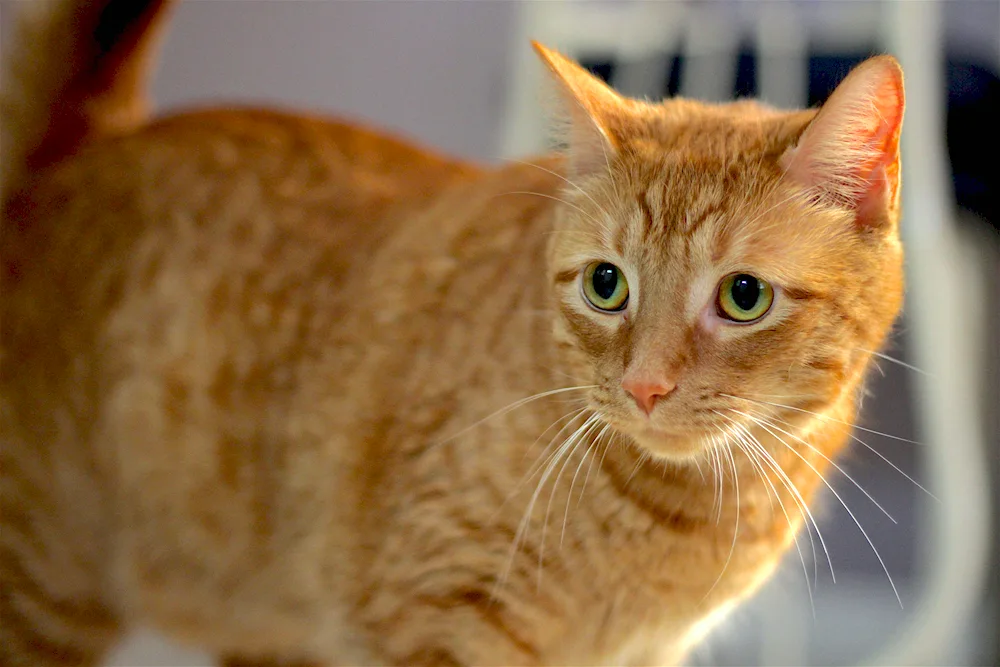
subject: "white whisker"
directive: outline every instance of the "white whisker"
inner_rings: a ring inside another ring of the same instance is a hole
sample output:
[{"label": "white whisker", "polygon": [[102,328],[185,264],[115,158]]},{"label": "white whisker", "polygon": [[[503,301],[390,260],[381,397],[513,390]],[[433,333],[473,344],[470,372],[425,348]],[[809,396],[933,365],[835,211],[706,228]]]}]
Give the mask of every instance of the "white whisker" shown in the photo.
[{"label": "white whisker", "polygon": [[557,177],[567,184],[575,189],[592,202],[599,212],[610,219],[611,217],[608,213],[589,193],[576,183],[564,176],[552,170],[537,164],[527,161],[516,159],[510,159],[509,161],[533,167]]},{"label": "white whisker", "polygon": [[[828,463],[838,471],[866,496],[881,512],[895,524],[898,524],[894,517],[849,474],[834,461],[813,445],[797,435],[783,429],[772,422],[764,415],[757,413],[756,416],[778,431],[794,439],[808,448]],[[732,409],[732,411],[752,419],[752,415],[738,410]]]},{"label": "white whisker", "polygon": [[508,557],[507,562],[497,581],[497,586],[502,587],[510,573],[514,558],[526,534],[535,504],[544,486],[559,462],[572,447],[575,437],[597,417],[592,414],[571,436],[560,445],[545,467],[544,471],[530,499],[525,512],[518,526]]},{"label": "white whisker", "polygon": [[599,220],[579,206],[562,198],[552,195],[529,191],[511,191],[498,196],[515,195],[532,195],[548,199],[560,203],[577,211],[601,228],[605,228],[606,224]]},{"label": "white whisker", "polygon": [[[770,503],[772,494],[785,518],[793,539],[793,543],[801,563],[811,610],[814,620],[816,612],[812,588],[818,583],[816,549],[808,521],[803,522],[811,547],[813,567],[813,580],[811,584],[808,570],[797,532],[777,489],[767,473],[760,455],[754,448],[762,448],[761,444],[751,432],[742,424],[727,415],[717,412],[715,413],[730,422],[736,432],[741,449],[748,458],[757,471],[760,477],[765,483],[765,488]],[[799,513],[802,519],[806,519],[800,508]]]},{"label": "white whisker", "polygon": [[[760,455],[762,459],[775,474],[784,487],[788,490],[799,510],[800,514],[806,518],[805,522],[807,529],[810,523],[815,531],[821,547],[824,552],[831,574],[831,580],[836,584],[836,576],[832,564],[832,559],[818,524],[808,505],[795,485],[773,457],[759,441],[754,437],[754,450]],[[815,546],[810,532],[809,536],[813,551],[815,555]],[[732,418],[713,410],[717,414],[722,417],[731,420]]]},{"label": "white whisker", "polygon": [[759,426],[770,433],[790,451],[800,458],[818,477],[842,505],[868,543],[886,575],[895,596],[902,609],[903,605],[897,589],[885,563],[868,534],[840,495],[818,470],[803,456],[779,436],[771,430],[771,426],[756,418],[748,417]]},{"label": "white whisker", "polygon": [[564,457],[558,473],[552,484],[542,526],[539,552],[538,577],[537,585],[540,590],[544,555],[545,542],[547,531],[547,523],[551,511],[551,507],[559,482],[569,462],[577,450],[585,441],[592,430],[600,421],[599,415],[595,414],[588,419],[586,423],[571,436],[570,441],[574,443],[568,454]]},{"label": "white whisker", "polygon": [[934,377],[932,374],[906,362],[883,353],[882,353],[857,347],[855,349],[898,365],[905,368],[932,378]]},{"label": "white whisker", "polygon": [[626,480],[623,486],[627,487],[629,483],[641,467],[645,461],[648,456],[648,452],[643,451],[639,456],[636,464],[632,471]]},{"label": "white whisker", "polygon": [[513,497],[519,493],[523,486],[542,470],[554,454],[546,456],[553,444],[566,429],[570,428],[573,422],[579,418],[584,411],[588,410],[587,406],[566,414],[556,420],[539,435],[521,458],[525,458],[543,436],[555,426],[564,420],[569,419],[553,437],[542,451],[538,459],[521,478],[514,487],[507,495],[504,500],[491,516],[490,522],[495,521],[506,505]]},{"label": "white whisker", "polygon": [[[577,507],[581,503],[584,496],[592,469],[597,458],[597,448],[601,446],[603,438],[606,433],[612,426],[608,423],[604,427],[598,434],[595,441],[594,451],[589,464],[577,503]],[[604,444],[605,452],[608,445]]]},{"label": "white whisker", "polygon": [[[858,437],[849,433],[849,437],[866,448],[895,470],[931,498],[940,503],[940,501],[937,497],[908,474],[891,461],[881,453],[870,445]],[[770,418],[787,425],[792,426],[788,421],[775,417]]]},{"label": "white whisker", "polygon": [[738,400],[743,400],[764,405],[786,409],[801,413],[812,415],[822,420],[841,424],[866,432],[899,441],[922,446],[925,443],[870,429],[825,415],[800,408],[783,404],[727,394],[720,393],[721,396]]},{"label": "white whisker", "polygon": [[719,429],[723,436],[723,442],[719,452],[726,454],[733,476],[736,504],[733,536],[730,549],[724,564],[722,570],[713,584],[706,593],[702,600],[707,599],[712,592],[723,578],[732,559],[738,538],[740,513],[740,502],[739,477],[735,460],[730,446],[729,433],[720,427]]},{"label": "white whisker", "polygon": [[475,422],[471,425],[444,439],[432,446],[435,447],[442,445],[455,439],[461,436],[487,421],[508,413],[526,404],[549,396],[572,391],[580,391],[597,387],[597,385],[581,385],[579,386],[560,388],[539,393],[516,401]]}]

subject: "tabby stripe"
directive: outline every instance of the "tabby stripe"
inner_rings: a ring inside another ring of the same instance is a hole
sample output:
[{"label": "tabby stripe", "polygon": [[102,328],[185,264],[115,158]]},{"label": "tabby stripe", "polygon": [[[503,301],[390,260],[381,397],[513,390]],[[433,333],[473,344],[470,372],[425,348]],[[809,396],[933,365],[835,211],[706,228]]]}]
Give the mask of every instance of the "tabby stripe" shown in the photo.
[{"label": "tabby stripe", "polygon": [[[494,323],[486,329],[492,332],[486,342],[485,350],[488,352],[494,352],[499,345],[507,340],[507,325],[515,321],[515,318],[509,316],[523,300],[524,296],[524,288],[520,289],[512,289],[508,299],[496,312],[500,314],[499,321]],[[502,281],[501,276],[498,276],[494,284],[502,285],[510,283],[512,281]]]},{"label": "tabby stripe", "polygon": [[827,358],[825,359],[814,359],[805,362],[805,366],[813,369],[830,372],[834,372],[841,375],[845,369],[845,365],[835,358]]},{"label": "tabby stripe", "polygon": [[866,330],[862,323],[855,317],[841,306],[839,302],[831,298],[823,299],[836,314],[841,321],[849,325],[854,331],[855,335],[861,338],[867,338]]},{"label": "tabby stripe", "polygon": [[272,658],[249,658],[241,656],[230,656],[222,656],[221,663],[221,667],[320,667],[319,663],[300,661],[289,662],[289,661]]},{"label": "tabby stripe", "polygon": [[49,638],[38,633],[33,625],[20,614],[15,611],[8,592],[5,588],[0,590],[0,664],[7,666],[21,665],[34,667],[42,664],[61,665],[86,665],[91,657],[78,646],[69,646],[55,643]]},{"label": "tabby stripe", "polygon": [[416,598],[417,602],[445,611],[449,611],[457,609],[473,609],[482,621],[494,628],[504,636],[525,655],[538,659],[539,655],[537,649],[507,624],[502,615],[501,605],[493,601],[490,594],[475,588],[463,588],[446,595],[423,595]]},{"label": "tabby stripe", "polygon": [[394,664],[405,665],[415,667],[460,667],[466,663],[457,658],[452,652],[443,647],[437,646],[431,647],[422,647],[412,652],[401,659],[392,661]]},{"label": "tabby stripe", "polygon": [[0,517],[0,543],[8,550],[16,549],[25,551],[35,558],[45,555],[49,551],[47,543],[40,534],[44,527],[31,520],[24,508],[17,508],[12,512],[5,507]]},{"label": "tabby stripe", "polygon": [[558,283],[564,283],[576,281],[580,273],[576,268],[571,270],[563,270],[556,273],[555,280]]},{"label": "tabby stripe", "polygon": [[782,289],[783,294],[794,300],[800,301],[827,298],[818,293],[805,288],[789,286],[783,286]]},{"label": "tabby stripe", "polygon": [[605,466],[612,488],[619,496],[628,501],[654,518],[658,524],[681,534],[691,534],[707,525],[706,520],[689,516],[682,510],[667,511],[644,498],[641,493],[631,493],[626,483],[628,479],[620,476],[616,466],[612,465]]},{"label": "tabby stripe", "polygon": [[651,232],[655,225],[655,221],[653,213],[648,202],[648,192],[644,192],[637,197],[638,204],[643,217],[644,224],[644,228],[647,232]]},{"label": "tabby stripe", "polygon": [[110,632],[116,627],[115,619],[103,607],[88,601],[71,601],[58,598],[39,581],[39,577],[30,575],[23,562],[13,554],[3,553],[0,557],[0,574],[11,597],[9,601],[22,609],[22,616],[27,616],[25,607],[29,607],[50,621],[55,617],[64,625],[71,624],[78,627],[71,629],[70,633],[76,635],[78,631],[89,632],[96,626],[103,626]]},{"label": "tabby stripe", "polygon": [[52,504],[47,502],[49,494],[47,490],[51,482],[47,474],[43,473],[34,474],[26,468],[22,466],[22,462],[13,458],[5,458],[0,461],[0,468],[2,472],[0,476],[0,499],[15,496],[20,500],[30,499],[32,503],[37,506],[44,501],[46,510],[52,508]]},{"label": "tabby stripe", "polygon": [[715,201],[708,205],[697,217],[690,219],[684,233],[689,237],[695,235],[702,225],[712,216],[718,213],[728,202],[726,199],[721,201]]}]

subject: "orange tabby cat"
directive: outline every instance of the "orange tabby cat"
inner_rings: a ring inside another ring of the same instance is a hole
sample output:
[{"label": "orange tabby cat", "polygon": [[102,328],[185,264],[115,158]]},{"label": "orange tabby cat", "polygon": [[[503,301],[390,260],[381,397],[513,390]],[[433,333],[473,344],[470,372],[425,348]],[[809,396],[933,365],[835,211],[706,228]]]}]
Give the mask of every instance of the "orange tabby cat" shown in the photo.
[{"label": "orange tabby cat", "polygon": [[144,623],[237,665],[276,660],[338,664],[644,664],[677,662],[710,625],[767,579],[795,537],[833,457],[845,446],[870,352],[881,345],[901,305],[901,250],[897,235],[902,74],[892,57],[875,57],[854,70],[819,111],[782,112],[751,102],[717,105],[677,99],[655,104],[625,99],[560,55],[538,46],[569,108],[568,155],[500,169],[475,167],[360,128],[311,117],[233,108],[146,119],[145,80],[168,4],[167,0],[61,1],[23,24],[18,48],[8,60],[3,122],[2,491],[0,664],[11,665],[95,664],[130,625]]}]

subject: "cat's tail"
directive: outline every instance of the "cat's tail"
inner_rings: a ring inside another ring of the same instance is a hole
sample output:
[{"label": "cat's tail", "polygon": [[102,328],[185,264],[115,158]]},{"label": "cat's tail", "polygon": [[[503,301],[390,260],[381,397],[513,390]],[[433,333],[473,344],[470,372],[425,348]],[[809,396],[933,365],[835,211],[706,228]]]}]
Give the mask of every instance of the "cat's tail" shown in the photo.
[{"label": "cat's tail", "polygon": [[147,86],[150,68],[173,0],[48,0],[22,3],[14,35],[4,43],[7,48],[2,61],[2,93],[0,97],[0,202],[6,202],[34,173],[62,159],[93,138],[128,131],[143,123],[148,115]]}]

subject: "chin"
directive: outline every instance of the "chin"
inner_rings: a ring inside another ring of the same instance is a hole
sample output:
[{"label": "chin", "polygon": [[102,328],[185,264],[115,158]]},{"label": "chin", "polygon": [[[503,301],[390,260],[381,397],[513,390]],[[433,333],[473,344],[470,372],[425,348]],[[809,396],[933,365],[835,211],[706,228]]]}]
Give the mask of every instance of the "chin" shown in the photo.
[{"label": "chin", "polygon": [[635,429],[630,429],[629,433],[636,444],[641,448],[647,451],[656,458],[669,461],[680,462],[691,460],[705,450],[704,438],[696,434],[677,434],[660,431],[649,427],[642,427]]}]

